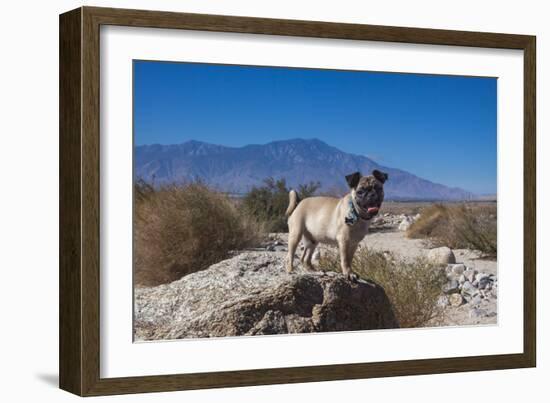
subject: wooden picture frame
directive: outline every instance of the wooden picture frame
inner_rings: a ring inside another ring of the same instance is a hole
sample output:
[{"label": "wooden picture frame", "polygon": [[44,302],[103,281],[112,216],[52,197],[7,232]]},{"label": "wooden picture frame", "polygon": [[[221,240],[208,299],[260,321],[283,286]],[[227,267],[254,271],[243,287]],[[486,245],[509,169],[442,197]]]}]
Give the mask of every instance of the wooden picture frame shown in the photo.
[{"label": "wooden picture frame", "polygon": [[[60,15],[60,303],[60,388],[82,396],[148,392],[365,378],[533,367],[536,363],[536,296],[535,277],[536,235],[535,84],[536,41],[534,36],[366,25],[148,11],[84,7]],[[524,52],[524,219],[524,302],[523,353],[498,355],[318,366],[116,378],[100,378],[99,256],[100,232],[99,110],[100,30],[101,25],[111,25],[326,38],[509,49],[518,49]]]}]

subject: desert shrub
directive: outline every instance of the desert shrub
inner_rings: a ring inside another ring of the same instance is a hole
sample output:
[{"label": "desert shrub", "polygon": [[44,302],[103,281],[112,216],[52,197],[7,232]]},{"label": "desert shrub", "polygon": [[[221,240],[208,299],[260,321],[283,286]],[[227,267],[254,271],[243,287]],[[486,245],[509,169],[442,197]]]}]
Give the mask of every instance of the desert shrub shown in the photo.
[{"label": "desert shrub", "polygon": [[[288,232],[287,219],[285,212],[289,203],[289,192],[291,189],[287,187],[286,180],[282,179],[266,178],[263,186],[253,187],[249,193],[244,198],[242,202],[242,207],[245,212],[265,224],[268,231],[273,232]],[[320,186],[320,182],[311,182],[306,184],[301,184],[295,189],[301,199],[314,195]]]},{"label": "desert shrub", "polygon": [[432,238],[439,237],[448,223],[447,216],[447,208],[441,204],[433,204],[432,206],[428,207],[421,212],[420,216],[409,228],[406,235],[410,238]]},{"label": "desert shrub", "polygon": [[[360,278],[373,281],[383,287],[392,305],[396,316],[402,328],[410,328],[421,327],[436,323],[441,318],[442,309],[437,303],[444,285],[447,281],[444,269],[427,261],[423,258],[417,258],[413,260],[405,260],[398,258],[393,254],[374,251],[363,246],[356,252],[352,265],[353,270]],[[328,252],[322,255],[320,262],[320,269],[325,270],[341,271],[339,258],[337,252]]]},{"label": "desert shrub", "polygon": [[173,281],[187,274],[201,270],[229,256],[230,251],[258,244],[262,235],[261,226],[240,212],[232,201],[223,194],[215,192],[201,184],[190,184],[179,186],[166,186],[156,189],[146,184],[137,182],[134,191],[134,272],[136,285],[151,286]]},{"label": "desert shrub", "polygon": [[422,211],[418,220],[412,224],[407,233],[409,238],[428,238],[436,245],[454,248],[465,248],[478,250],[489,256],[497,256],[497,225],[496,206],[492,204],[469,205],[465,204],[453,205],[434,204]]},{"label": "desert shrub", "polygon": [[142,202],[147,200],[150,196],[154,194],[154,187],[142,179],[137,179],[134,184],[134,203],[139,204]]}]

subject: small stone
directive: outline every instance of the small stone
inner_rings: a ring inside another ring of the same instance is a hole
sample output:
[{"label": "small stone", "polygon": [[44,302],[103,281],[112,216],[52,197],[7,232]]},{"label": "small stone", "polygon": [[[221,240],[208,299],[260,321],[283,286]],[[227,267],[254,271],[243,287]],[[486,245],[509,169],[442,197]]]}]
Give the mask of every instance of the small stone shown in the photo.
[{"label": "small stone", "polygon": [[477,294],[479,295],[475,295],[471,300],[470,303],[474,305],[478,305],[481,304],[482,300],[481,295]]},{"label": "small stone", "polygon": [[464,275],[467,281],[469,281],[470,283],[474,283],[472,282],[475,281],[475,276],[477,272],[476,270],[469,268],[464,272]]},{"label": "small stone", "polygon": [[466,278],[463,274],[461,275],[460,276],[458,280],[460,285],[464,284],[466,282]]},{"label": "small stone", "polygon": [[449,294],[458,293],[459,291],[459,282],[456,280],[451,280],[447,282],[447,283],[444,287],[444,293]]},{"label": "small stone", "polygon": [[463,293],[468,293],[471,295],[477,293],[477,289],[473,286],[473,284],[468,281],[467,281],[463,283],[462,289]]},{"label": "small stone", "polygon": [[447,278],[449,281],[456,280],[458,283],[459,276],[458,276],[451,272],[447,274]]},{"label": "small stone", "polygon": [[462,285],[461,294],[467,302],[470,302],[474,296],[475,296],[480,293],[479,292],[469,281],[467,281]]},{"label": "small stone", "polygon": [[488,277],[483,277],[485,278],[481,278],[481,280],[479,280],[478,288],[482,289],[486,289],[487,287],[491,286],[492,280]]},{"label": "small stone", "polygon": [[455,275],[459,276],[463,274],[466,269],[465,265],[463,264],[454,264],[450,267],[452,267],[452,271]]},{"label": "small stone", "polygon": [[454,307],[458,307],[463,304],[464,301],[462,296],[458,293],[454,293],[456,294],[451,294],[448,298],[449,304]]},{"label": "small stone", "polygon": [[488,278],[489,278],[489,275],[488,275],[484,273],[477,273],[475,277],[475,280],[479,282],[483,279]]},{"label": "small stone", "polygon": [[456,261],[455,255],[451,249],[447,247],[438,247],[440,248],[435,248],[428,251],[427,258],[435,264],[440,264],[445,265],[451,263],[455,263]]},{"label": "small stone", "polygon": [[478,318],[487,316],[488,313],[487,310],[479,308],[474,308],[469,312],[470,318]]},{"label": "small stone", "polygon": [[449,298],[446,296],[440,296],[437,301],[437,305],[440,307],[447,307],[445,306],[449,305]]}]

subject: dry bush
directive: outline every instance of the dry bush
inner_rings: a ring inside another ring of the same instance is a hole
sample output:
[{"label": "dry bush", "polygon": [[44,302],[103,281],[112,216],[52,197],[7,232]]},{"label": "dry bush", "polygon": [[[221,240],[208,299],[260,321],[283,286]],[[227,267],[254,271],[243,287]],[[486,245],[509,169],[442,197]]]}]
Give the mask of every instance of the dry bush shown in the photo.
[{"label": "dry bush", "polygon": [[441,236],[448,222],[446,216],[447,208],[441,204],[433,204],[433,205],[423,210],[420,216],[409,228],[406,235],[410,238],[433,238]]},{"label": "dry bush", "polygon": [[134,263],[135,285],[152,286],[176,280],[187,274],[202,270],[229,256],[230,251],[254,245],[260,242],[262,235],[261,226],[240,212],[232,201],[223,194],[214,192],[201,184],[189,184],[181,186],[166,186],[159,189],[155,189],[139,181],[135,186],[134,199]]},{"label": "dry bush", "polygon": [[422,211],[419,219],[411,225],[407,233],[409,238],[428,238],[436,245],[454,248],[465,248],[479,250],[489,257],[495,257],[497,253],[497,219],[496,204],[477,204],[469,205],[465,204],[453,205],[434,204]]},{"label": "dry bush", "polygon": [[[426,326],[436,322],[441,318],[442,310],[437,303],[447,279],[444,270],[439,266],[430,263],[421,257],[410,261],[402,260],[389,253],[377,252],[367,248],[360,248],[355,254],[352,266],[354,272],[363,279],[373,281],[383,287],[392,305],[401,328],[413,328]],[[336,252],[330,252],[323,255],[320,262],[320,269],[325,270],[331,270],[341,272],[339,258]]]}]

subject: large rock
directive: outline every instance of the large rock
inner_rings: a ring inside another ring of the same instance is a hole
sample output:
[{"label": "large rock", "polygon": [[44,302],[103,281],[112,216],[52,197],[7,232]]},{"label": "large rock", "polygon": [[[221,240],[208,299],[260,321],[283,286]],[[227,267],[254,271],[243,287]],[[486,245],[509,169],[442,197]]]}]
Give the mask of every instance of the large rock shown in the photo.
[{"label": "large rock", "polygon": [[287,274],[283,267],[285,252],[259,252],[244,253],[214,265],[206,270],[188,275],[172,283],[150,288],[138,288],[135,292],[135,340],[149,340],[268,334],[302,333],[397,328],[398,324],[390,303],[383,289],[374,283],[363,281],[353,283],[336,273],[310,272],[303,271],[297,267],[295,273]]},{"label": "large rock", "polygon": [[430,249],[427,255],[428,259],[434,263],[443,265],[452,264],[456,263],[456,259],[454,253],[450,248],[446,247],[437,247],[439,248]]}]

